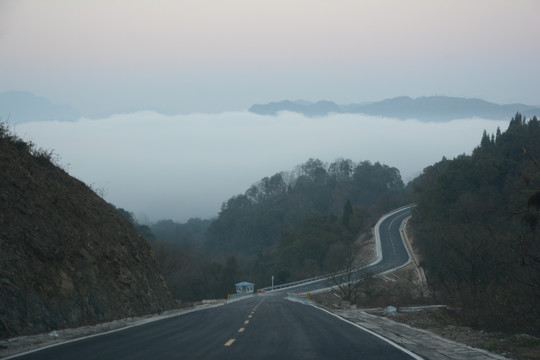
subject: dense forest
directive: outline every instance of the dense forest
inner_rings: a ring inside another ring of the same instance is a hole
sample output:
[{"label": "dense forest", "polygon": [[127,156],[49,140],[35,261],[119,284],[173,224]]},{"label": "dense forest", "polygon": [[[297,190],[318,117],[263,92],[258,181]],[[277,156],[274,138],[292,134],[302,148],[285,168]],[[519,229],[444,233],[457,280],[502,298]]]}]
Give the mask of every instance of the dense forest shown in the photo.
[{"label": "dense forest", "polygon": [[404,187],[399,170],[379,163],[372,164],[367,161],[356,164],[350,160],[339,160],[329,165],[317,159],[310,159],[305,163],[298,166],[294,171],[278,173],[270,177],[266,177],[249,188],[244,194],[235,196],[224,203],[217,219],[210,226],[206,243],[207,251],[213,253],[233,252],[243,254],[253,254],[275,246],[284,233],[295,231],[309,216],[320,215],[342,214],[343,209],[348,200],[353,205],[362,209],[372,207],[387,208],[396,205],[396,199],[392,196],[400,193]]},{"label": "dense forest", "polygon": [[428,279],[435,290],[435,296],[459,309],[470,324],[501,330],[525,330],[538,334],[540,327],[538,305],[540,301],[540,241],[538,225],[540,204],[540,124],[536,116],[528,121],[518,113],[511,121],[507,130],[503,134],[499,129],[493,136],[484,132],[480,144],[470,156],[463,155],[451,160],[445,159],[425,169],[422,175],[413,181],[414,194],[417,206],[413,213],[413,225],[415,241],[423,257],[423,265],[427,271]]},{"label": "dense forest", "polygon": [[[217,218],[210,220],[191,219],[184,224],[163,220],[149,226],[136,225],[140,232],[152,245],[161,264],[164,275],[174,296],[189,301],[215,297],[223,297],[234,290],[233,283],[241,281],[254,282],[258,288],[270,285],[272,275],[276,284],[314,276],[334,270],[349,253],[353,243],[361,233],[369,231],[382,213],[403,204],[406,200],[404,185],[398,170],[383,164],[366,161],[356,163],[347,159],[339,159],[329,164],[317,159],[310,159],[289,172],[282,172],[262,179],[241,194],[236,195],[224,202]],[[136,223],[129,212],[119,209],[125,217]]]}]

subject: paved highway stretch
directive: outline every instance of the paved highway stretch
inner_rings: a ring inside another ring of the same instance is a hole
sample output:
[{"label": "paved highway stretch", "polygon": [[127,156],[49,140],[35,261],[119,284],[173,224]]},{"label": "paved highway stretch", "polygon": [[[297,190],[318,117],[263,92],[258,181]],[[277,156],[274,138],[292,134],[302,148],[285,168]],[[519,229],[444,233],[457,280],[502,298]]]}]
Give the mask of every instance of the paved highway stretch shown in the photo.
[{"label": "paved highway stretch", "polygon": [[289,301],[279,294],[257,296],[214,308],[198,311],[152,323],[56,346],[19,357],[18,359],[74,359],[79,360],[102,359],[243,359],[249,358],[263,359],[420,359],[392,345],[387,341],[333,315],[309,305]]},{"label": "paved highway stretch", "polygon": [[[17,357],[17,359],[74,359],[79,360],[102,359],[242,359],[246,358],[263,359],[269,358],[292,359],[422,359],[386,340],[332,314],[316,307],[287,300],[284,292],[275,291],[264,295],[249,297],[243,300],[154,322],[55,346]],[[410,259],[399,234],[400,223],[410,214],[410,209],[404,209],[384,218],[380,223],[380,232],[382,260],[361,271],[382,272],[404,265]],[[309,291],[329,285],[325,280],[295,287],[293,291]]]},{"label": "paved highway stretch", "polygon": [[410,206],[397,211],[393,212],[385,217],[379,224],[380,243],[382,251],[382,260],[378,263],[367,268],[367,271],[378,273],[386,272],[400,267],[408,263],[410,259],[409,254],[401,237],[400,228],[404,220],[411,215],[412,206]]},{"label": "paved highway stretch", "polygon": [[[355,271],[352,278],[361,278],[363,274],[369,272],[375,274],[391,271],[408,263],[409,259],[409,254],[404,244],[400,231],[400,227],[404,220],[411,215],[411,210],[413,206],[408,206],[385,215],[379,222],[378,226],[380,245],[380,256],[378,260],[370,265]],[[322,279],[289,287],[285,287],[275,291],[312,292],[330,287],[334,284],[327,279]]]}]

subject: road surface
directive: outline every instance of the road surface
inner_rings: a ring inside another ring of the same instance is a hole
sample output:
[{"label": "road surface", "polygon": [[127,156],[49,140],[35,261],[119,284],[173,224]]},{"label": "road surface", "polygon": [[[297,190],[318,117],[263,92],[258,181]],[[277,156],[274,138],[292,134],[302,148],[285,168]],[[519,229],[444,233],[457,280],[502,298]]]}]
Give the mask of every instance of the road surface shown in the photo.
[{"label": "road surface", "polygon": [[[146,324],[59,345],[16,357],[20,360],[49,359],[74,359],[79,360],[102,359],[246,359],[394,359],[422,359],[377,335],[313,306],[291,301],[285,298],[286,291],[274,291],[265,295],[255,296],[213,308],[197,311]],[[382,260],[361,271],[382,272],[402,265],[408,261],[408,254],[404,247],[399,231],[402,221],[410,215],[410,209],[404,209],[385,218],[380,224]],[[328,282],[324,280],[295,287],[293,291],[309,291],[328,286]]]},{"label": "road surface", "polygon": [[149,359],[153,360],[166,359],[359,359],[391,359],[396,360],[420,358],[397,347],[385,340],[335,316],[313,306],[290,301],[284,298],[283,294],[277,293],[251,297],[244,300],[155,322],[56,346],[18,357],[19,360],[50,359],[65,360],[116,359]]}]

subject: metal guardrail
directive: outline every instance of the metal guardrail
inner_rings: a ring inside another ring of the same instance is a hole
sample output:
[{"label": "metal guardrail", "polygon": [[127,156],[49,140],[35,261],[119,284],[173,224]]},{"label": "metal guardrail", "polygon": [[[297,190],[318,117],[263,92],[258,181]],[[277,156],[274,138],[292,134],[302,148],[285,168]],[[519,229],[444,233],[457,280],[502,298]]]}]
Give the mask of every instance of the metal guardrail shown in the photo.
[{"label": "metal guardrail", "polygon": [[[358,267],[352,271],[357,271],[374,265],[382,261],[382,248],[380,238],[379,228],[381,223],[388,217],[396,213],[405,209],[411,208],[417,206],[414,203],[403,206],[388,213],[382,216],[374,227],[376,243],[376,248],[377,256],[375,260],[369,264]],[[333,277],[338,276],[347,272],[347,270],[343,270],[343,271],[335,273],[327,274],[315,277],[297,281],[288,283],[271,286],[259,289],[259,291],[267,292],[290,288],[300,285],[309,284],[307,283],[323,280],[327,280]]]},{"label": "metal guardrail", "polygon": [[321,276],[315,277],[297,281],[288,283],[271,286],[260,289],[261,292],[263,290],[267,292],[270,291],[283,289],[305,284],[316,281],[327,279],[330,275],[323,275]]}]

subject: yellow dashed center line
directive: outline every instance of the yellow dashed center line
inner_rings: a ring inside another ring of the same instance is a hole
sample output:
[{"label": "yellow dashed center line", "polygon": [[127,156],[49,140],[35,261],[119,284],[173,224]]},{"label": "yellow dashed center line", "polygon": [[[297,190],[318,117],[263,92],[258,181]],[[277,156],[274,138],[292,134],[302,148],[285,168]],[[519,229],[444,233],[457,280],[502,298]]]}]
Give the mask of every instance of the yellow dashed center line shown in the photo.
[{"label": "yellow dashed center line", "polygon": [[[252,318],[257,308],[265,299],[263,299],[256,305],[248,317],[248,318]],[[228,347],[232,345],[236,340],[237,339],[230,339],[223,345],[227,347]],[[243,327],[239,329],[238,332],[241,333],[245,331],[245,327]],[[245,320],[244,323],[245,325],[249,324],[249,320]]]},{"label": "yellow dashed center line", "polygon": [[225,343],[225,344],[223,345],[228,347],[232,345],[235,341],[235,339],[231,339]]}]

